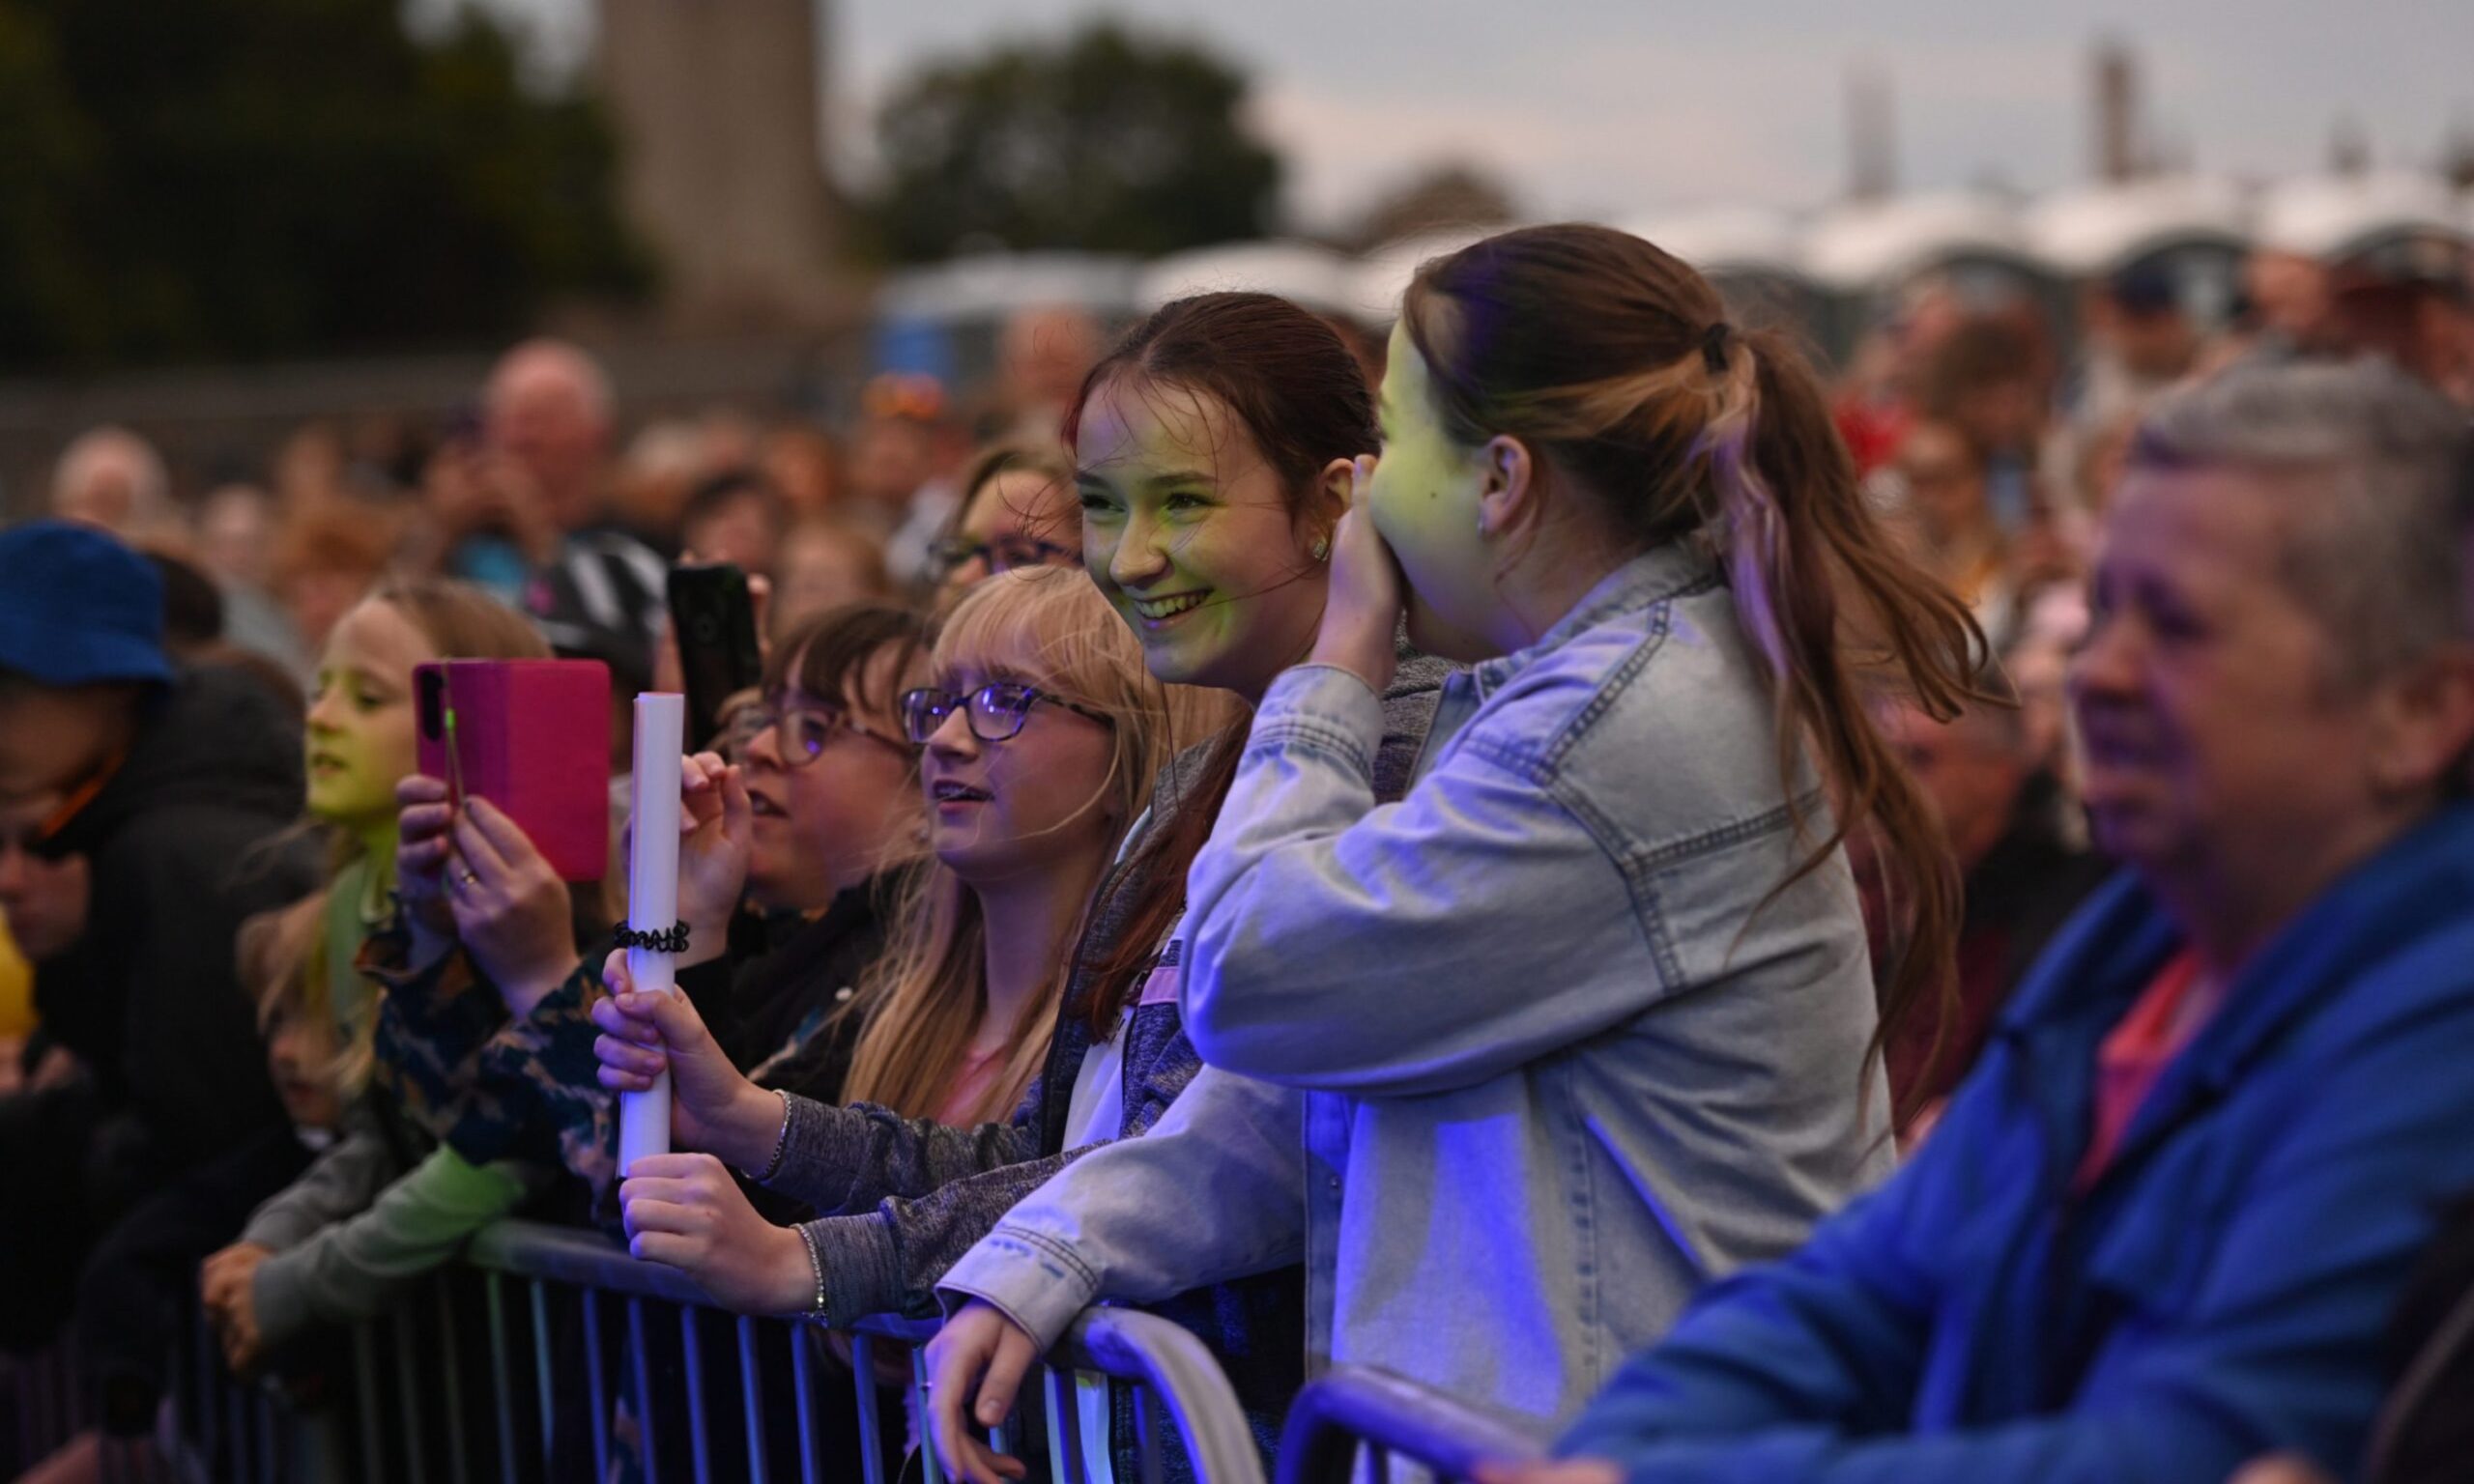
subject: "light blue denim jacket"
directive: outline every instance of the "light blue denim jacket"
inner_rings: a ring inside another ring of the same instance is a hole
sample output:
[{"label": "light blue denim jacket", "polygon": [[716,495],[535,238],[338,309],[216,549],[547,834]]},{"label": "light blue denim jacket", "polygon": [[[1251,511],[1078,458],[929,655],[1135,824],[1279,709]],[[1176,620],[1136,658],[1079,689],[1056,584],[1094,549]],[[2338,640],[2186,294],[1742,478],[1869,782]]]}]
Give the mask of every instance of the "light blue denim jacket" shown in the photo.
[{"label": "light blue denim jacket", "polygon": [[1713,566],[1678,544],[1641,556],[1613,573],[1534,645],[1450,680],[1413,788],[1398,805],[1375,806],[1366,777],[1382,718],[1371,691],[1344,671],[1308,666],[1281,676],[1263,701],[1230,796],[1190,876],[1186,1028],[1208,1065],[1146,1138],[1094,1152],[1029,1197],[945,1278],[946,1291],[987,1298],[1046,1341],[1094,1298],[1141,1300],[1303,1257],[1309,1279],[1309,1363],[1366,1363],[1539,1419],[1568,1417],[1711,1277],[1791,1251],[1820,1218],[1889,1170],[1886,1093],[1862,1063],[1876,1013],[1857,899],[1842,855],[1788,883],[1827,814],[1808,778],[1800,832],[1780,781],[1769,699]]}]

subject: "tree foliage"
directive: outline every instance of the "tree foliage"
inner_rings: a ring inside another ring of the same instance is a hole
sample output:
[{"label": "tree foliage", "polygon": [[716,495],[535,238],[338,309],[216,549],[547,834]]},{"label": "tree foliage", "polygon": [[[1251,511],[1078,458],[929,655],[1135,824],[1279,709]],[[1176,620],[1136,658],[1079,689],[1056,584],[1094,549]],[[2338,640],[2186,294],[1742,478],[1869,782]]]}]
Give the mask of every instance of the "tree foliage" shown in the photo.
[{"label": "tree foliage", "polygon": [[1193,43],[1146,38],[1103,20],[1057,43],[1009,43],[973,58],[931,65],[901,89],[879,115],[879,136],[886,175],[872,214],[883,250],[900,261],[932,260],[970,247],[1067,248],[1149,254],[1253,236],[1271,226],[1281,164],[1241,119],[1249,82],[1237,70]]},{"label": "tree foliage", "polygon": [[341,352],[471,341],[518,329],[553,294],[630,292],[646,271],[614,205],[614,143],[590,101],[528,94],[508,37],[471,11],[435,37],[409,34],[392,0],[0,0],[0,369],[87,368],[152,361]]}]

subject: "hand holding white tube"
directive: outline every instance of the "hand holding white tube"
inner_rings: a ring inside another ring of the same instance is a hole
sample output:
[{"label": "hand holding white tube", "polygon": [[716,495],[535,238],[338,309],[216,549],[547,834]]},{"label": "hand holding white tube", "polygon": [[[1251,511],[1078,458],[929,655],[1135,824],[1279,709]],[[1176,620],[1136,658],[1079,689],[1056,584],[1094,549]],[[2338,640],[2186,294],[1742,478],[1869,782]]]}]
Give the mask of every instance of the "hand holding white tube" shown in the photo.
[{"label": "hand holding white tube", "polygon": [[[628,900],[628,925],[640,932],[668,932],[677,921],[684,698],[676,694],[647,693],[636,698]],[[620,1094],[619,1171],[623,1175],[641,1156],[670,1153],[670,1084],[666,1071],[647,1091]],[[640,992],[676,993],[673,953],[631,945],[627,965],[633,987]]]}]

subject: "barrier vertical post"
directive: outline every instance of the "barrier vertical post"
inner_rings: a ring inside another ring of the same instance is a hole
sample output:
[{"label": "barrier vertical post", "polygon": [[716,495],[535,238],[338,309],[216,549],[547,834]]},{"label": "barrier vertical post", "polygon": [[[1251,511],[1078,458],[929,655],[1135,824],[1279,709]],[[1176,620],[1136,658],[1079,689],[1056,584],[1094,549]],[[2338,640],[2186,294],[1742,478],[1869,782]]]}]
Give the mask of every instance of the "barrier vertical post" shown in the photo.
[{"label": "barrier vertical post", "polygon": [[[676,925],[684,697],[667,693],[646,693],[635,699],[628,914],[629,927],[641,933],[665,933]],[[621,1093],[618,1174],[624,1176],[638,1158],[670,1151],[670,1082],[665,1070],[647,1093]],[[674,955],[637,943],[628,948],[628,972],[638,992],[674,992]]]}]

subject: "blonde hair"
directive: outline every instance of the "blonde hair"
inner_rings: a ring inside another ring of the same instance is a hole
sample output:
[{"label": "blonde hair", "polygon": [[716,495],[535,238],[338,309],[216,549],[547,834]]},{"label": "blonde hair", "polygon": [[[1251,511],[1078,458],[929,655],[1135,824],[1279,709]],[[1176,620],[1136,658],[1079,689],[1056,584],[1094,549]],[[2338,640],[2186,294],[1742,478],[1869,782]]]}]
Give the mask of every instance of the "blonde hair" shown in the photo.
[{"label": "blonde hair", "polygon": [[324,961],[323,920],[330,894],[322,888],[288,905],[256,913],[242,922],[235,938],[235,968],[242,987],[252,996],[261,1032],[282,1015],[323,1031],[333,1053],[324,1071],[337,1094],[352,1098],[367,1083],[372,1062],[366,1031],[350,1046],[343,1045]]},{"label": "blonde hair", "polygon": [[[1113,821],[1112,849],[1148,799],[1153,782],[1184,742],[1214,734],[1234,703],[1221,693],[1162,684],[1148,672],[1138,642],[1079,569],[1040,568],[1012,571],[976,585],[947,619],[933,651],[940,674],[967,667],[1021,671],[1038,685],[1104,714],[1114,724],[1108,770],[1086,807]],[[844,1088],[845,1100],[872,1102],[909,1117],[930,1116],[942,1104],[986,1009],[984,925],[976,894],[950,870],[931,859],[912,876],[897,913],[891,943],[854,1002],[872,1006]],[[1041,1065],[1063,997],[1078,923],[1057,947],[1039,990],[1026,1001],[1012,1031],[1004,1066],[961,1123],[1000,1119],[1019,1102]]]}]

